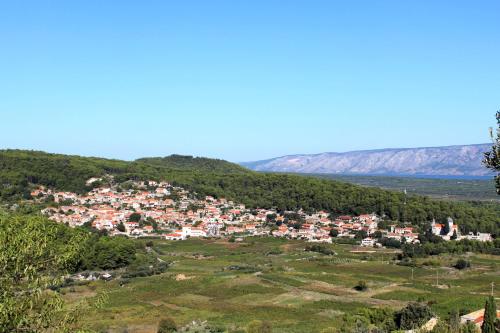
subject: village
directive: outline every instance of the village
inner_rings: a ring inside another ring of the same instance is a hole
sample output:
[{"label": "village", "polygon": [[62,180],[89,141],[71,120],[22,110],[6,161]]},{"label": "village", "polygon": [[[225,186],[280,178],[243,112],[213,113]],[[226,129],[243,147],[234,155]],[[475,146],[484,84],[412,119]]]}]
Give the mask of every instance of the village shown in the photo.
[{"label": "village", "polygon": [[[53,201],[55,205],[44,208],[41,212],[51,220],[74,227],[87,225],[99,230],[106,231],[110,236],[122,235],[132,237],[161,237],[167,240],[184,240],[191,237],[231,237],[258,236],[270,236],[305,240],[309,242],[332,243],[332,238],[336,237],[357,240],[362,247],[378,247],[382,246],[377,240],[381,238],[391,239],[406,243],[419,243],[418,233],[415,227],[392,224],[383,229],[378,227],[382,217],[372,214],[367,214],[356,216],[347,215],[332,217],[328,212],[322,211],[307,214],[302,211],[279,212],[271,209],[248,209],[243,205],[225,199],[208,196],[199,200],[193,193],[165,182],[148,181],[130,182],[118,185],[111,182],[106,186],[97,186],[85,195],[80,195],[70,192],[58,192],[42,187],[32,191],[31,195],[39,201]],[[450,217],[446,224],[431,222],[432,233],[441,237],[445,240],[458,239],[468,239],[482,241],[491,241],[491,235],[482,233],[461,235],[458,227]],[[101,182],[102,178],[91,178],[86,182],[89,186],[96,182]]]},{"label": "village", "polygon": [[[201,199],[183,188],[165,182],[145,181],[124,184],[110,184],[96,187],[84,195],[68,192],[62,192],[40,187],[31,192],[32,197],[41,202],[47,201],[55,203],[41,211],[51,220],[74,227],[86,225],[106,233],[111,236],[144,237],[154,237],[172,241],[181,241],[191,238],[226,237],[235,242],[241,241],[248,236],[263,236],[305,240],[312,243],[332,243],[334,238],[351,239],[353,243],[362,247],[383,247],[379,239],[395,240],[404,243],[419,243],[419,230],[411,226],[402,226],[384,221],[383,217],[372,214],[364,214],[357,216],[342,215],[333,217],[329,212],[323,211],[308,213],[301,211],[291,211],[281,212],[271,209],[250,209],[241,204],[226,199],[207,196]],[[458,225],[449,217],[444,223],[430,222],[430,232],[446,241],[466,239],[484,242],[492,240],[491,234],[483,233],[461,235]],[[470,322],[479,328],[483,322],[485,309],[480,309],[461,316],[459,321],[464,325]],[[114,277],[105,270],[99,273],[77,274],[72,278],[90,281],[100,279],[108,281]],[[430,331],[438,322],[437,318],[433,317],[421,327]],[[98,178],[88,179],[88,185],[102,180]],[[185,278],[183,274],[178,278]],[[497,315],[500,319],[500,310]]]}]

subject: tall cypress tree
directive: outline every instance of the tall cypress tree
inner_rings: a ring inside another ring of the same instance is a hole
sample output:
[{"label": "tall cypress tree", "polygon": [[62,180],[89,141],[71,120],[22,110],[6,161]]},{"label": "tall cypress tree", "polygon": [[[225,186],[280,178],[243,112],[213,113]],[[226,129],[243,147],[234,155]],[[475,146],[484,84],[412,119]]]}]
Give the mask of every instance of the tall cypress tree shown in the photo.
[{"label": "tall cypress tree", "polygon": [[484,318],[483,323],[481,327],[481,332],[484,333],[495,333],[496,310],[496,304],[494,299],[492,295],[486,300],[485,307]]}]

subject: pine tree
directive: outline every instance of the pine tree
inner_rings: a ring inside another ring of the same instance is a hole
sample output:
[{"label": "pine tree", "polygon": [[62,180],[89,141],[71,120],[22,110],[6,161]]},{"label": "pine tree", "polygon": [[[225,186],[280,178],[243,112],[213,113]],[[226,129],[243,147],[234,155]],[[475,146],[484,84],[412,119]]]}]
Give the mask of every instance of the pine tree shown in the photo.
[{"label": "pine tree", "polygon": [[121,232],[125,232],[126,231],[125,224],[124,226],[123,222],[120,222],[117,227],[117,230]]},{"label": "pine tree", "polygon": [[496,310],[496,304],[494,299],[492,295],[486,300],[485,307],[484,318],[483,323],[481,327],[481,332],[484,333],[495,333]]}]

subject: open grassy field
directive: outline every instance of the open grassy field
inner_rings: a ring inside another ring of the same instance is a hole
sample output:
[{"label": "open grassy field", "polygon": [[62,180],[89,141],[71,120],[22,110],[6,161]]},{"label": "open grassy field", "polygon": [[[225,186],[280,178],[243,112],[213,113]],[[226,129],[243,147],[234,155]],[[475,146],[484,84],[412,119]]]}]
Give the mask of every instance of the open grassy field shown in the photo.
[{"label": "open grassy field", "polygon": [[[193,239],[179,242],[155,241],[155,249],[162,259],[173,263],[168,271],[161,275],[133,279],[121,287],[117,281],[105,282],[100,281],[67,289],[66,297],[71,302],[82,296],[105,290],[109,293],[109,298],[101,309],[86,314],[82,321],[101,332],[156,332],[157,323],[163,316],[170,316],[179,324],[185,324],[196,319],[206,320],[234,332],[245,327],[249,322],[256,319],[271,321],[274,332],[318,332],[329,327],[339,327],[344,313],[354,313],[364,307],[388,307],[399,309],[409,301],[429,301],[437,315],[445,315],[452,309],[467,311],[481,308],[490,290],[490,282],[500,285],[500,258],[486,255],[469,255],[473,267],[462,272],[450,267],[459,258],[448,256],[421,260],[422,265],[414,269],[412,281],[412,268],[390,263],[395,253],[391,250],[378,250],[370,253],[350,252],[358,248],[348,245],[328,245],[338,254],[330,256],[304,251],[305,242],[266,238],[246,238],[242,243],[230,243],[225,240],[209,240]],[[361,280],[367,281],[369,288],[366,292],[358,292],[352,288]]]}]

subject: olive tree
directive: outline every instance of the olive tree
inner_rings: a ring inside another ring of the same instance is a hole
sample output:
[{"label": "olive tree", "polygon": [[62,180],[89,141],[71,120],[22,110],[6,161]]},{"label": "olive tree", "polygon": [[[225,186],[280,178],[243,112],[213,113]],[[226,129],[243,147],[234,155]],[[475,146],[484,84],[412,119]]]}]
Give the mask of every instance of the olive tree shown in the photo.
[{"label": "olive tree", "polygon": [[78,263],[80,254],[85,243],[86,233],[73,230],[66,226],[54,223],[40,216],[9,215],[0,211],[0,333],[7,332],[44,332],[48,331],[67,332],[79,331],[75,324],[76,318],[75,312],[66,309],[56,287],[61,284],[66,272],[73,270]]}]

